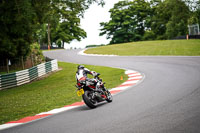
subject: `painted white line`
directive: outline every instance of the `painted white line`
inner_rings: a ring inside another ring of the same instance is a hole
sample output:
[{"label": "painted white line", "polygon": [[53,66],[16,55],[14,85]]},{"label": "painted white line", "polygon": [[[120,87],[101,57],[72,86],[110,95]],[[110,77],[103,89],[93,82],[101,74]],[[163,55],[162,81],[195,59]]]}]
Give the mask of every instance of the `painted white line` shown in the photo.
[{"label": "painted white line", "polygon": [[24,123],[8,123],[10,124],[6,124],[0,125],[0,130],[6,129],[12,127],[17,126],[22,124]]},{"label": "painted white line", "polygon": [[88,49],[85,49],[77,53],[80,55],[89,56],[118,56],[116,55],[109,55],[97,54],[87,54],[83,52]]},{"label": "painted white line", "polygon": [[42,112],[42,113],[36,115],[50,114],[55,114],[65,111],[78,107],[76,106],[68,106],[70,107],[65,107],[54,109],[50,111],[46,112]]},{"label": "painted white line", "polygon": [[141,74],[139,73],[135,73],[137,74],[130,74],[127,76],[132,77],[137,76],[141,76]]},{"label": "painted white line", "polygon": [[125,74],[136,73],[136,72],[139,73],[137,71],[129,70],[125,71]]},{"label": "painted white line", "polygon": [[127,81],[122,84],[122,85],[127,84],[133,84],[139,82],[141,80],[136,80],[132,81]]},{"label": "painted white line", "polygon": [[120,90],[124,90],[130,87],[117,87],[115,88],[114,88],[108,91]]},{"label": "painted white line", "polygon": [[144,76],[139,75],[137,76],[128,78],[128,80],[140,79]]}]

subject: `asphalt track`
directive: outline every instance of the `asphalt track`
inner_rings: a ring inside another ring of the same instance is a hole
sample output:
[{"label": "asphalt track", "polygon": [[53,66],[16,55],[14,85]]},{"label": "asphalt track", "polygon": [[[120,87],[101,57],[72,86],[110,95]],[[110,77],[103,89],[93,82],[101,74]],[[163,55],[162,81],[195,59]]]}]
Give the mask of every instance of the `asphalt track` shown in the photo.
[{"label": "asphalt track", "polygon": [[88,64],[123,68],[135,70],[145,74],[145,78],[144,81],[136,86],[114,96],[114,101],[111,103],[106,103],[101,105],[95,109],[89,109],[85,106],[83,106],[42,119],[26,124],[0,131],[2,133],[106,133],[110,133],[200,133],[200,57],[179,57],[143,56],[139,57],[133,56],[119,57],[121,56],[111,57],[103,57],[85,56],[77,55],[78,50],[60,50],[58,51],[52,51],[43,53],[47,56],[58,60],[82,64]]}]

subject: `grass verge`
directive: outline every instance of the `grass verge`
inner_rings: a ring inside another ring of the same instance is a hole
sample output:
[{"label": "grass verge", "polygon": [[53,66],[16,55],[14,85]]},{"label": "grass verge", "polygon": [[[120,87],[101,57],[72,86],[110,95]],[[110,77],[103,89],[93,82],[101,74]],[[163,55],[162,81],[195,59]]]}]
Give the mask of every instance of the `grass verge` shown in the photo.
[{"label": "grass verge", "polygon": [[[75,73],[77,69],[77,64],[73,64],[69,63],[59,62],[59,66],[62,70],[52,74],[44,79],[32,82],[33,83],[28,84],[18,87],[10,89],[0,91],[0,125],[10,121],[17,120],[23,118],[27,116],[32,116],[42,112],[45,112],[50,110],[68,105],[81,100],[81,97],[76,96],[76,89],[74,85],[76,84]],[[127,80],[127,75],[124,74],[124,70],[120,69],[105,67],[86,65],[84,66],[92,70],[102,74],[100,76],[106,83],[106,87],[111,88],[115,87],[119,85],[123,82]],[[120,76],[124,76],[124,81],[120,80]]]},{"label": "grass verge", "polygon": [[200,40],[196,40],[172,40],[152,41],[148,41],[134,42],[121,44],[102,46],[103,47],[92,48],[85,51],[85,53],[90,54],[111,54],[125,56],[129,56],[133,55],[138,56],[145,55],[143,56],[152,55],[163,55],[178,56],[176,55],[185,56],[199,56],[200,54]]}]

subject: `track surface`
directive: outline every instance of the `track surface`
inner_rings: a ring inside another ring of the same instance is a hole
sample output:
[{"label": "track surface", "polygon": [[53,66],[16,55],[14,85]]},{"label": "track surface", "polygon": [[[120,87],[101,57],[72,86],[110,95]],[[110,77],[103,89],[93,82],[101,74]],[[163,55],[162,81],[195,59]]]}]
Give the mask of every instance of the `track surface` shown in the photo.
[{"label": "track surface", "polygon": [[200,132],[200,57],[136,57],[132,56],[126,57],[94,57],[77,55],[78,50],[69,51],[67,50],[60,50],[58,51],[52,51],[43,53],[47,56],[56,59],[60,61],[64,61],[83,64],[101,65],[103,66],[118,67],[136,70],[145,74],[145,78],[143,82],[136,86],[115,96],[113,102],[109,104],[104,104],[95,109],[88,109],[85,105],[78,108],[26,124],[8,129],[0,131],[2,133],[94,133],[102,133],[106,132],[111,133],[196,133]]}]

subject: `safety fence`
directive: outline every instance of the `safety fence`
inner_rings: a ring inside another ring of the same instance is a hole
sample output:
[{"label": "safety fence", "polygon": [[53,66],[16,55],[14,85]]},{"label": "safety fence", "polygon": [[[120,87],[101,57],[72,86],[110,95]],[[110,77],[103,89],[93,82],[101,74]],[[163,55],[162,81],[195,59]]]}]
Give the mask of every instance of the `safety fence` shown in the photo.
[{"label": "safety fence", "polygon": [[40,77],[50,72],[54,71],[58,69],[58,65],[57,60],[53,60],[48,62],[40,64],[31,68],[16,72],[13,73],[0,75],[0,90],[13,87],[20,86],[20,85],[28,83],[39,77]]},{"label": "safety fence", "polygon": [[[188,39],[200,39],[200,35],[188,35]],[[186,39],[187,39],[187,35],[183,36],[180,36],[176,37],[173,39],[172,40]]]}]

